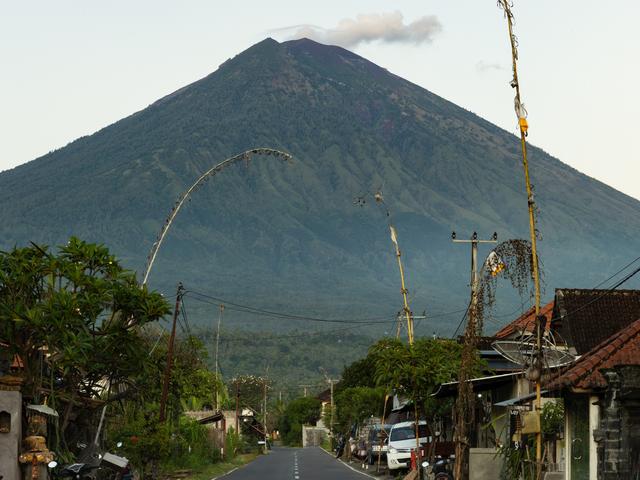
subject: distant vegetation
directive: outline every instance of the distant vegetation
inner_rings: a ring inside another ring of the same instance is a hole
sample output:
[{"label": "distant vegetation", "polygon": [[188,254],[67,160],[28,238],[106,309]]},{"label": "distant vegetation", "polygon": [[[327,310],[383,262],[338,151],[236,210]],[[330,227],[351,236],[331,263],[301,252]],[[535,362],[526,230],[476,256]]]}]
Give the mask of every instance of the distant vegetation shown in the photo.
[{"label": "distant vegetation", "polygon": [[[333,378],[337,378],[345,366],[366,355],[367,350],[374,340],[365,333],[331,333],[310,335],[298,330],[280,335],[267,332],[225,330],[221,333],[219,360],[221,371],[226,380],[238,375],[249,374],[264,376],[272,380],[273,384],[269,395],[273,398],[279,398],[281,394],[284,400],[303,395],[305,384],[310,397],[329,387],[320,369],[324,369]],[[202,339],[210,352],[208,358],[213,369],[215,337],[210,333],[197,329],[192,333]]]}]

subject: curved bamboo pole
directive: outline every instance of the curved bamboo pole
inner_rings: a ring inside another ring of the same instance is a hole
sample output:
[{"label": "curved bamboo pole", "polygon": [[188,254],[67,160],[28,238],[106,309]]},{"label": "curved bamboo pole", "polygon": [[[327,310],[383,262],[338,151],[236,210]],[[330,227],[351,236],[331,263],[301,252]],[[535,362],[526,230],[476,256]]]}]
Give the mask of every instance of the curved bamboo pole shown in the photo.
[{"label": "curved bamboo pole", "polygon": [[274,149],[261,147],[248,150],[225,160],[216,165],[203,174],[180,196],[164,223],[162,228],[159,233],[156,241],[153,245],[147,259],[147,263],[143,278],[142,285],[146,284],[151,270],[161,245],[174,219],[184,203],[194,191],[198,189],[205,181],[214,176],[228,166],[243,160],[248,160],[255,155],[273,156],[275,158],[279,158],[285,161],[290,161],[292,157],[289,153]]}]

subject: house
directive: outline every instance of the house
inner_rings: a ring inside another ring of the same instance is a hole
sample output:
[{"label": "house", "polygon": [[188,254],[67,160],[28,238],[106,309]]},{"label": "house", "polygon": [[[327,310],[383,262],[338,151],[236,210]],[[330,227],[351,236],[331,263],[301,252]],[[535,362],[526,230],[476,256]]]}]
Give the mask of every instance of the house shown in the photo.
[{"label": "house", "polygon": [[636,479],[640,471],[640,318],[615,333],[591,349],[565,371],[546,386],[548,391],[559,390],[565,402],[565,439],[567,447],[566,480],[611,480]]},{"label": "house", "polygon": [[331,418],[331,410],[332,406],[331,389],[327,388],[315,396],[321,403],[321,415],[314,425],[302,425],[302,443],[303,447],[314,446],[321,446],[324,442],[331,434],[330,430],[325,421],[327,417]]},{"label": "house", "polygon": [[640,290],[556,289],[551,326],[552,330],[556,333],[571,347],[575,348],[577,355],[583,355],[594,347],[632,323],[640,317]]},{"label": "house", "polygon": [[[535,327],[535,307],[532,307],[513,321],[506,325],[493,335],[494,340],[511,340],[519,338],[524,333],[534,333]],[[545,328],[547,333],[549,331],[554,307],[555,301],[552,301],[541,307],[540,311],[540,315],[544,316],[546,320],[546,324]]]},{"label": "house", "polygon": [[[540,310],[545,320],[545,338],[548,342],[545,357],[549,368],[544,386],[544,395],[547,399],[562,398],[565,409],[564,441],[556,443],[554,455],[557,459],[555,478],[564,478],[568,480],[597,480],[609,478],[607,469],[617,471],[616,479],[626,479],[621,469],[634,462],[636,451],[632,447],[634,441],[628,432],[613,433],[605,429],[614,424],[621,428],[621,416],[627,415],[625,421],[632,426],[634,417],[630,410],[618,409],[617,420],[607,420],[602,416],[608,396],[615,395],[606,379],[619,374],[618,370],[623,368],[630,383],[629,368],[640,362],[636,334],[636,320],[640,318],[640,290],[556,289],[554,299]],[[496,333],[497,339],[517,341],[533,333],[536,317],[532,309]],[[506,405],[518,409],[533,410],[531,395],[493,404],[494,408]],[[554,367],[552,350],[569,352],[576,358],[568,365]],[[619,434],[627,435],[625,450],[612,453],[610,439]]]},{"label": "house", "polygon": [[[542,307],[540,313],[544,319],[544,334],[548,367],[543,402],[561,397],[565,405],[565,438],[551,446],[555,478],[570,480],[597,480],[613,478],[613,472],[640,471],[640,438],[633,435],[640,432],[640,389],[640,374],[636,364],[640,364],[639,339],[636,335],[640,325],[635,323],[640,317],[640,290],[557,289],[553,300]],[[471,454],[520,438],[521,424],[513,418],[522,419],[526,412],[533,409],[534,389],[523,370],[523,365],[509,372],[509,364],[489,375],[471,380],[476,398],[476,424],[471,430]],[[535,312],[532,308],[495,333],[495,339],[516,346],[531,339],[535,329]],[[456,396],[457,382],[442,385],[436,397]],[[490,364],[500,365],[484,346],[487,339],[480,339],[479,354]],[[573,359],[569,365],[554,366],[551,359],[556,352],[563,352],[563,359]],[[625,473],[616,473],[616,480],[633,479]]]}]

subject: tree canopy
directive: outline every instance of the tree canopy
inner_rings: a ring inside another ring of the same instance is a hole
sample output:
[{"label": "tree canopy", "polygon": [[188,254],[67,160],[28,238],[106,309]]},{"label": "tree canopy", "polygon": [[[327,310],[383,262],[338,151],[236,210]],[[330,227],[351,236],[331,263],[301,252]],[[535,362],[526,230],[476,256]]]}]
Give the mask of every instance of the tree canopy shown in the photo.
[{"label": "tree canopy", "polygon": [[53,407],[59,399],[67,404],[62,425],[63,431],[78,398],[93,399],[112,386],[129,382],[139,371],[148,353],[140,328],[159,319],[170,311],[168,303],[160,294],[148,291],[146,287],[139,285],[133,272],[125,270],[105,246],[88,243],[72,237],[66,245],[59,247],[56,254],[45,246],[34,245],[0,253],[0,337],[6,345],[5,355],[20,357],[23,367],[20,373],[24,381],[23,394],[35,401],[46,396]]}]

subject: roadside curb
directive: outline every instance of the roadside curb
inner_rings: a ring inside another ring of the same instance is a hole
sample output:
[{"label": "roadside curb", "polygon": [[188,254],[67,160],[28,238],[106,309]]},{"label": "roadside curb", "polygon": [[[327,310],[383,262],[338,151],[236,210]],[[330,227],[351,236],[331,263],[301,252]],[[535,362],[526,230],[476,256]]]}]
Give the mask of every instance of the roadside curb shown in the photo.
[{"label": "roadside curb", "polygon": [[[353,467],[347,463],[340,459],[335,459],[338,461],[348,468],[360,474],[372,479],[381,480],[381,479],[382,478],[371,475]],[[333,454],[324,449],[325,448],[320,447],[321,450],[325,453],[333,458],[335,458]]]},{"label": "roadside curb", "polygon": [[236,467],[231,470],[223,474],[216,477],[214,477],[211,479],[209,480],[216,480],[224,477],[230,474],[239,469],[239,467]]}]

